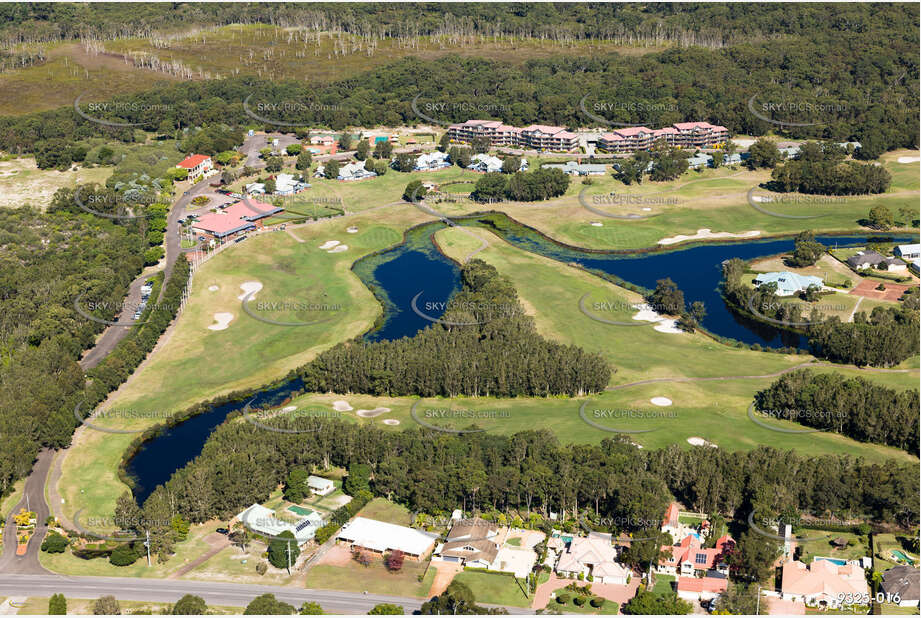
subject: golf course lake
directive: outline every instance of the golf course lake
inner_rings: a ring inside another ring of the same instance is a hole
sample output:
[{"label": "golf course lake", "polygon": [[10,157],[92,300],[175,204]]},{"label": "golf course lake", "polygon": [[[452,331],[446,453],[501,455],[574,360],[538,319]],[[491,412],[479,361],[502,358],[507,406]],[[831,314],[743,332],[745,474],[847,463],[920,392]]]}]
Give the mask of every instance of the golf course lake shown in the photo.
[{"label": "golf course lake", "polygon": [[[771,348],[795,347],[808,348],[806,338],[800,334],[747,318],[728,307],[719,292],[723,261],[733,258],[749,259],[791,251],[794,243],[792,238],[695,244],[666,251],[614,253],[584,251],[554,242],[533,229],[513,221],[501,213],[454,219],[457,225],[483,227],[516,247],[566,263],[573,263],[611,279],[652,290],[659,279],[671,278],[684,293],[686,304],[701,300],[707,308],[702,327],[714,335]],[[412,335],[433,323],[444,311],[443,305],[460,287],[460,270],[457,264],[440,253],[433,240],[434,233],[446,227],[445,222],[435,221],[408,230],[401,244],[357,261],[352,269],[373,292],[384,308],[384,318],[364,338],[369,341],[392,340]],[[241,410],[248,404],[255,408],[277,406],[302,390],[303,383],[297,378],[261,391],[246,400],[223,403],[166,429],[142,445],[126,464],[126,471],[134,482],[133,492],[139,503],[143,503],[154,489],[199,455],[210,434],[234,412]],[[828,246],[865,245],[866,236],[821,236],[816,239]],[[917,242],[911,235],[886,236],[889,242]]]}]

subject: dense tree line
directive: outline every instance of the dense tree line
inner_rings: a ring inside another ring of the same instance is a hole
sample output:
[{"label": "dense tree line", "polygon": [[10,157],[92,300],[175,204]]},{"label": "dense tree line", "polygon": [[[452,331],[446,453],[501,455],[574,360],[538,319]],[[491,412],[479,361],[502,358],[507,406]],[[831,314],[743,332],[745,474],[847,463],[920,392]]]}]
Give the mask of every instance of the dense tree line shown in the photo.
[{"label": "dense tree line", "polygon": [[[919,317],[916,304],[910,301],[894,307],[876,306],[869,315],[862,311],[855,314],[853,322],[842,322],[838,316],[825,317],[815,309],[807,314],[802,303],[784,303],[776,293],[776,285],[770,284],[753,287],[742,282],[746,268],[745,261],[735,258],[723,263],[722,291],[724,298],[738,309],[758,319],[766,318],[785,322],[789,328],[806,331],[813,354],[833,361],[865,366],[887,367],[895,365],[919,353]],[[803,295],[805,299],[812,300],[812,290],[807,290]],[[809,233],[800,236],[801,242],[809,243]]]},{"label": "dense tree line", "polygon": [[675,445],[659,450],[638,450],[624,438],[606,439],[597,445],[561,444],[549,430],[529,431],[507,436],[484,433],[460,435],[420,429],[395,432],[346,422],[280,416],[270,422],[289,433],[260,430],[238,418],[227,421],[210,436],[199,456],[154,492],[143,507],[148,520],[166,520],[175,512],[194,522],[230,518],[246,505],[263,501],[283,482],[291,466],[345,466],[358,462],[371,467],[370,489],[376,495],[389,497],[415,511],[448,513],[464,504],[468,510],[528,510],[546,515],[552,510],[566,520],[582,520],[596,528],[624,532],[649,528],[657,530],[671,494],[694,511],[721,513],[741,521],[754,511],[775,517],[794,508],[797,512],[851,514],[878,522],[895,521],[897,516],[917,522],[919,501],[916,465],[891,462],[876,464],[846,456],[810,456],[765,446],[743,453],[705,448],[685,449]]},{"label": "dense tree line", "polygon": [[884,167],[871,163],[861,163],[845,159],[846,153],[840,146],[831,143],[819,144],[815,142],[806,142],[792,159],[773,169],[772,174],[772,184],[783,191],[796,191],[809,194],[844,195],[871,194],[882,193],[888,190],[891,184],[891,175]]},{"label": "dense tree line", "polygon": [[[348,393],[353,392],[393,396],[452,397],[460,395],[501,397],[571,395],[599,392],[607,385],[611,370],[603,356],[579,348],[547,341],[538,334],[530,317],[524,314],[513,286],[490,265],[480,260],[471,260],[461,271],[462,288],[447,304],[440,320],[413,336],[391,341],[366,342],[360,339],[337,345],[298,370],[307,391]],[[426,308],[422,302],[421,312],[438,314],[439,308]]]},{"label": "dense tree line", "polygon": [[918,455],[919,427],[919,393],[917,389],[897,391],[869,381],[860,377],[848,378],[836,373],[817,373],[804,369],[783,375],[766,389],[758,392],[755,397],[755,408],[763,414],[794,421],[808,426],[842,434],[862,442],[870,442],[897,447]]},{"label": "dense tree line", "polygon": [[862,311],[855,314],[853,322],[845,323],[835,316],[809,328],[809,341],[819,354],[830,360],[863,366],[890,367],[919,354],[919,315],[917,310],[907,306],[890,307],[876,306],[869,315]]},{"label": "dense tree line", "polygon": [[516,172],[510,175],[498,172],[484,174],[477,182],[471,197],[477,201],[486,202],[499,201],[505,199],[528,202],[541,201],[560,196],[565,193],[570,183],[570,177],[561,170],[541,168],[530,172]]},{"label": "dense tree line", "polygon": [[[77,362],[83,351],[91,346],[105,324],[84,318],[80,311],[111,322],[120,311],[130,282],[141,271],[146,244],[143,219],[112,220],[72,209],[73,191],[64,188],[56,194],[49,212],[44,215],[30,208],[0,210],[0,348],[4,357],[0,367],[0,432],[4,437],[5,448],[0,449],[0,495],[5,495],[15,481],[28,473],[39,447],[66,447],[78,422],[73,411],[78,404],[85,415],[126,379],[149,352],[175,315],[189,274],[188,261],[179,260],[159,302],[151,302],[137,325],[100,364],[85,374]],[[93,201],[86,197],[87,206],[105,210],[105,200]],[[155,294],[161,290],[162,279],[155,288]]]},{"label": "dense tree line", "polygon": [[[393,126],[423,122],[413,110],[412,103],[453,102],[439,122],[468,120],[468,109],[503,109],[501,121],[517,125],[540,123],[572,127],[599,125],[581,109],[610,122],[647,124],[656,127],[687,120],[705,120],[726,126],[732,133],[762,135],[775,129],[792,137],[862,142],[862,157],[871,159],[890,148],[918,146],[918,65],[914,57],[918,44],[916,7],[901,5],[846,7],[821,4],[822,12],[842,17],[817,19],[816,8],[797,4],[789,12],[806,20],[789,40],[748,39],[745,43],[720,49],[678,48],[642,55],[554,56],[521,64],[450,56],[427,62],[410,56],[355,77],[321,85],[294,81],[276,82],[250,77],[159,85],[150,91],[113,97],[109,111],[94,111],[92,115],[118,122],[138,122],[151,131],[166,127],[183,128],[222,123],[238,127],[256,122],[244,112],[243,100],[252,94],[249,109],[258,109],[259,102],[278,105],[278,112],[264,113],[276,121],[341,129],[347,126]],[[91,135],[130,141],[135,139],[134,127],[109,127],[85,120],[70,107],[0,121],[0,149],[15,152],[34,152],[47,149],[44,143],[54,139],[57,149]],[[751,18],[773,22],[775,31],[785,30],[793,22],[786,12],[716,5],[687,12],[682,8],[655,5],[642,11],[673,11],[687,19],[718,12],[737,29]],[[752,113],[751,106],[782,106],[780,110],[822,109],[817,117],[797,111]],[[809,125],[781,127],[758,116]],[[783,62],[778,64],[778,46],[782,46]]]}]

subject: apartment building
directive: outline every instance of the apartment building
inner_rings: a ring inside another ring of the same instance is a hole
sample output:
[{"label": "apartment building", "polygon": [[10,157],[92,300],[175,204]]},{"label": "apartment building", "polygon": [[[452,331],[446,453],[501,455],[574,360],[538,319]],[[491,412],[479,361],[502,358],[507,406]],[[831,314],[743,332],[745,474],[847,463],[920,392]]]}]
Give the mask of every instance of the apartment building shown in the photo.
[{"label": "apartment building", "polygon": [[486,137],[493,146],[511,146],[542,150],[564,151],[575,150],[578,146],[578,135],[565,129],[564,127],[534,124],[524,128],[519,128],[504,124],[500,121],[484,120],[469,120],[463,123],[450,125],[448,131],[449,138],[454,141],[468,143],[479,137]]},{"label": "apartment building", "polygon": [[598,141],[598,146],[612,153],[631,153],[636,151],[649,149],[656,141],[664,138],[666,145],[690,149],[715,147],[728,141],[729,133],[726,127],[715,125],[705,122],[684,122],[654,130],[643,126],[639,127],[626,127],[602,134]]}]

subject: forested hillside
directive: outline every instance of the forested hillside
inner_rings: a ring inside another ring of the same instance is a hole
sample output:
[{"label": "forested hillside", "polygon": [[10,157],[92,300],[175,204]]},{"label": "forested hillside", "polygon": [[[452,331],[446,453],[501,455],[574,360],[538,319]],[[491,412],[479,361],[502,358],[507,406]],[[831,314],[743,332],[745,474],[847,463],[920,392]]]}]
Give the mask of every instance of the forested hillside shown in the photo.
[{"label": "forested hillside", "polygon": [[[251,111],[267,105],[271,111],[256,114],[272,121],[333,128],[424,123],[413,107],[444,124],[488,115],[516,125],[539,123],[569,126],[606,126],[604,122],[645,124],[656,127],[682,121],[703,120],[727,126],[732,133],[760,135],[773,130],[793,137],[862,142],[867,159],[896,147],[918,148],[918,8],[906,5],[859,6],[855,15],[833,18],[840,9],[827,4],[820,19],[817,6],[787,5],[755,9],[785,23],[801,16],[813,28],[811,36],[799,34],[790,38],[755,38],[725,48],[674,48],[639,56],[588,53],[578,48],[558,56],[519,63],[451,56],[431,61],[408,57],[348,79],[330,83],[272,82],[251,77],[157,86],[150,91],[119,97],[108,109],[124,111],[102,116],[117,122],[137,122],[151,130],[219,123],[258,127],[261,123],[245,113],[243,102],[248,98]],[[127,140],[134,139],[134,131],[113,129],[85,120],[70,107],[22,117],[0,119],[0,149],[17,152],[37,150],[46,141],[104,135]],[[762,118],[799,123],[806,126],[777,125]],[[731,16],[735,9],[723,6],[722,11]],[[814,24],[802,12],[814,16]]]}]

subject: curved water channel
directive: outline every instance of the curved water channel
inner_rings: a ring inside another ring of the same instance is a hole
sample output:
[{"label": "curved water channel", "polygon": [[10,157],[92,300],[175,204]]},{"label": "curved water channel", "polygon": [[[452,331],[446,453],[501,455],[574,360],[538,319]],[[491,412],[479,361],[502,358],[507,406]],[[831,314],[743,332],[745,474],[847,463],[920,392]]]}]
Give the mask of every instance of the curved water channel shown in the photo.
[{"label": "curved water channel", "polygon": [[[455,219],[458,224],[489,229],[516,247],[567,263],[574,263],[603,275],[652,290],[658,279],[671,278],[684,293],[687,305],[697,300],[705,303],[707,314],[703,321],[704,328],[716,335],[770,348],[807,347],[804,336],[750,319],[732,310],[719,295],[722,261],[735,257],[746,260],[793,250],[793,239],[752,240],[701,244],[665,251],[620,254],[584,251],[554,242],[533,229],[513,221],[500,213]],[[443,313],[443,304],[460,286],[458,265],[440,253],[433,243],[433,235],[446,225],[437,220],[408,230],[402,244],[357,261],[353,269],[384,306],[384,320],[364,336],[368,341],[391,340],[413,335],[433,322],[418,313],[437,318]],[[243,408],[245,400],[218,405],[170,428],[144,443],[126,465],[127,472],[134,481],[134,496],[142,504],[152,491],[198,455],[208,437],[230,414]],[[258,393],[252,403],[255,408],[275,406],[302,390],[300,379],[293,379]],[[864,245],[867,236],[821,236],[816,239],[828,246]],[[897,242],[917,242],[912,236],[885,237]],[[411,303],[415,297],[419,313],[413,311]]]}]

